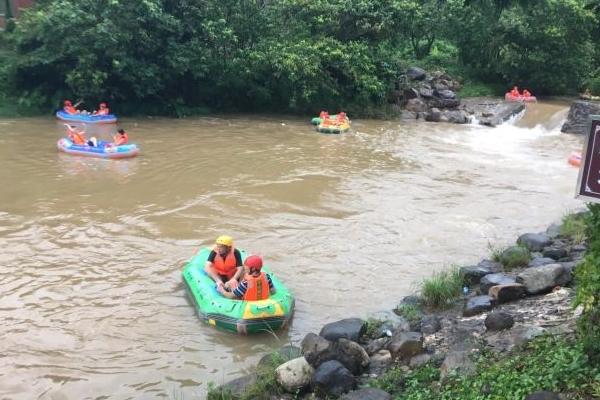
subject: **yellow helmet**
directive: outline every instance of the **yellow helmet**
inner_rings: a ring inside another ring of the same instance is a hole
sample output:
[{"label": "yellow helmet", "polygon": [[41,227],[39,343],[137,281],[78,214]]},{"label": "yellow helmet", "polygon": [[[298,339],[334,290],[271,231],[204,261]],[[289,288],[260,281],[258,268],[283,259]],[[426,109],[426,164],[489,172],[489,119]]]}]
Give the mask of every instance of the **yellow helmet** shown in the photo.
[{"label": "yellow helmet", "polygon": [[219,245],[224,245],[230,247],[233,245],[233,238],[230,236],[224,235],[220,235],[216,240],[216,244]]}]

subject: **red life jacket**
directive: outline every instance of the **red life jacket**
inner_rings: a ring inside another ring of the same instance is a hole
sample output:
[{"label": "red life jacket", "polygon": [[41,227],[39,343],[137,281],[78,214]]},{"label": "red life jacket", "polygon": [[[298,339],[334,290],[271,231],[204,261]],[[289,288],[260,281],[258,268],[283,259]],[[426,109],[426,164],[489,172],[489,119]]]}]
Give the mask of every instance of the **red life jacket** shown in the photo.
[{"label": "red life jacket", "polygon": [[68,135],[72,142],[77,145],[85,145],[86,142],[85,139],[84,135],[81,133],[73,130],[69,132],[69,135]]},{"label": "red life jacket", "polygon": [[264,300],[268,298],[270,294],[270,290],[268,280],[265,273],[261,272],[260,276],[248,275],[245,279],[248,284],[247,289],[242,300],[249,301]]},{"label": "red life jacket", "polygon": [[69,114],[75,114],[77,113],[77,109],[75,107],[71,106],[65,106],[64,109],[65,112]]},{"label": "red life jacket", "polygon": [[230,279],[234,276],[236,272],[237,262],[233,246],[229,252],[224,259],[218,252],[215,246],[214,250],[216,254],[213,265],[216,270],[218,274],[225,276]]}]

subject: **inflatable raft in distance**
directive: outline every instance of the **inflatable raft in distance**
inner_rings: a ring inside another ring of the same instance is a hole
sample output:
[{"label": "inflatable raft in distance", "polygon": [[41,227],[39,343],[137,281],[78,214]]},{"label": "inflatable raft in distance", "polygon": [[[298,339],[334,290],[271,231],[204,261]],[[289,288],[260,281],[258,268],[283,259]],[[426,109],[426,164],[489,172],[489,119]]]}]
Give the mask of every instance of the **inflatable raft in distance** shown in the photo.
[{"label": "inflatable raft in distance", "polygon": [[534,96],[514,96],[509,93],[505,93],[505,101],[512,102],[537,102],[537,98]]},{"label": "inflatable raft in distance", "polygon": [[[274,331],[285,327],[291,319],[294,307],[294,298],[288,289],[264,266],[262,270],[270,274],[276,293],[265,300],[247,301],[226,298],[217,292],[215,282],[203,271],[211,249],[203,248],[194,256],[190,260],[183,269],[183,279],[187,286],[188,292],[201,319],[208,324],[224,330],[241,334],[249,334],[267,331]],[[246,257],[246,253],[241,250],[242,258]]]},{"label": "inflatable raft in distance", "polygon": [[62,121],[83,123],[90,124],[101,124],[116,123],[117,119],[116,115],[112,114],[103,115],[81,114],[70,114],[64,111],[65,110],[61,110],[56,112],[56,117]]},{"label": "inflatable raft in distance", "polygon": [[129,144],[117,146],[107,146],[107,142],[100,141],[97,147],[85,145],[77,145],[67,138],[62,138],[57,143],[58,150],[69,154],[83,156],[112,159],[119,159],[135,157],[139,152],[138,146],[134,144]]},{"label": "inflatable raft in distance", "polygon": [[348,120],[340,123],[336,123],[332,121],[325,121],[316,126],[316,130],[321,133],[332,134],[339,134],[345,132],[350,129],[350,124]]}]

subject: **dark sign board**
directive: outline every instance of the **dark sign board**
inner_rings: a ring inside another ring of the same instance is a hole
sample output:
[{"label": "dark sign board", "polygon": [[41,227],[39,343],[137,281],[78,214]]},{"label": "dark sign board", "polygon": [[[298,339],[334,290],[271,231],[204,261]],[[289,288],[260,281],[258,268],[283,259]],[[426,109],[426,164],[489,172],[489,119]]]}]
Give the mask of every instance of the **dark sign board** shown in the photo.
[{"label": "dark sign board", "polygon": [[590,116],[588,135],[585,142],[582,154],[582,158],[578,181],[576,197],[582,197],[589,201],[600,202],[600,115]]}]

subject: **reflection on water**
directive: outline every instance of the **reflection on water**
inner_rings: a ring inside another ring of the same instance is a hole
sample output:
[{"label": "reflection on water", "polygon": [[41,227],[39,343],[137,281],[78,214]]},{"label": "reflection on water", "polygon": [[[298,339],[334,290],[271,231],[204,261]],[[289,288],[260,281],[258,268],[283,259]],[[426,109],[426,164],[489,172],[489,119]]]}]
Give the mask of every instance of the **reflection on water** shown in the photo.
[{"label": "reflection on water", "polygon": [[[488,242],[500,247],[512,242],[518,233],[539,230],[580,204],[573,199],[577,170],[566,163],[569,153],[581,146],[581,137],[560,134],[558,130],[566,109],[565,104],[532,104],[520,119],[499,128],[357,120],[347,135],[318,135],[307,121],[296,118],[232,116],[177,120],[157,119],[125,120],[122,125],[142,150],[137,159],[103,160],[57,153],[56,142],[65,132],[63,124],[49,118],[0,120],[0,318],[0,398],[21,399],[104,398],[108,399],[201,397],[210,381],[221,383],[239,375],[270,349],[301,340],[308,331],[317,332],[325,322],[394,307],[402,296],[411,292],[422,278],[452,263],[473,263],[487,253]],[[180,269],[200,246],[211,245],[218,234],[232,234],[238,247],[264,255],[266,262],[296,295],[296,314],[288,331],[242,338],[202,325],[185,295]],[[86,125],[86,133],[109,141],[117,125]]]}]

